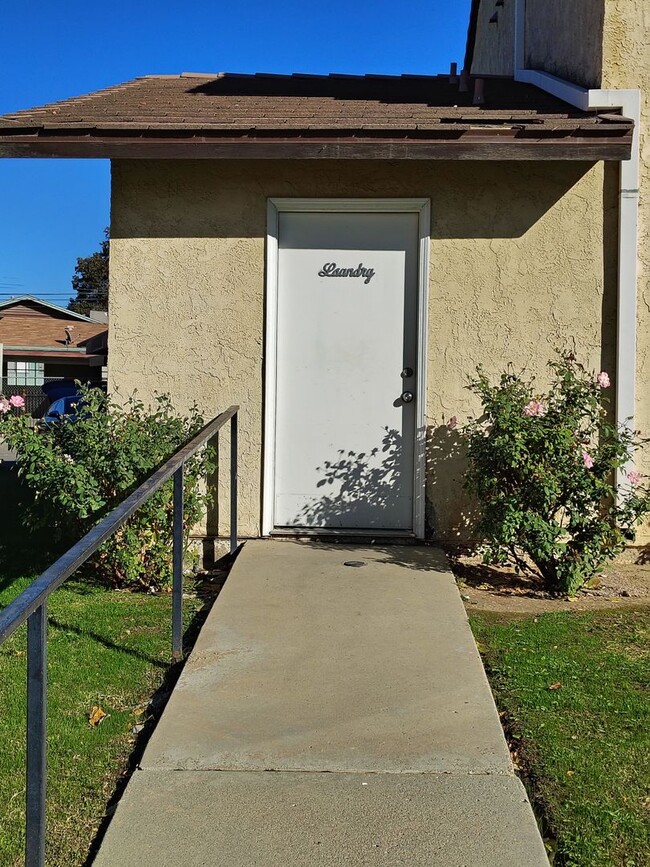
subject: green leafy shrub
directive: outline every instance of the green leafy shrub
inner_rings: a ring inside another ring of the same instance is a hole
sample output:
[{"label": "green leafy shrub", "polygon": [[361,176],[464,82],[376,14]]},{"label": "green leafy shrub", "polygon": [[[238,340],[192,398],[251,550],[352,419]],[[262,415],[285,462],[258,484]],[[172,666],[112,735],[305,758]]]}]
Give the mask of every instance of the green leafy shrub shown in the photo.
[{"label": "green leafy shrub", "polygon": [[[97,388],[82,388],[77,419],[66,415],[57,423],[37,426],[24,412],[19,401],[11,403],[0,398],[0,435],[18,454],[19,474],[35,494],[34,504],[25,517],[34,531],[48,534],[48,538],[62,545],[72,544],[121,501],[205,424],[195,406],[186,417],[176,414],[168,396],[157,395],[154,408],[148,408],[134,396],[122,404]],[[171,481],[161,487],[99,550],[91,562],[97,576],[112,587],[157,590],[170,585],[172,566],[173,494]],[[190,527],[200,519],[207,498],[200,490],[199,480],[211,468],[212,454],[207,448],[185,465],[184,510],[186,537]]]},{"label": "green leafy shrub", "polygon": [[547,394],[536,394],[533,380],[507,371],[494,386],[480,368],[468,387],[482,400],[483,416],[467,425],[468,459],[465,486],[476,498],[481,512],[477,529],[485,541],[484,560],[490,563],[513,563],[517,569],[529,569],[532,561],[551,592],[573,593],[601,567],[635,538],[635,526],[650,510],[650,494],[640,472],[627,471],[624,484],[615,485],[615,472],[628,466],[634,452],[646,441],[625,426],[618,428],[609,421],[603,391],[610,385],[607,373],[590,374],[571,353],[560,353],[559,360],[549,363],[555,377]]}]

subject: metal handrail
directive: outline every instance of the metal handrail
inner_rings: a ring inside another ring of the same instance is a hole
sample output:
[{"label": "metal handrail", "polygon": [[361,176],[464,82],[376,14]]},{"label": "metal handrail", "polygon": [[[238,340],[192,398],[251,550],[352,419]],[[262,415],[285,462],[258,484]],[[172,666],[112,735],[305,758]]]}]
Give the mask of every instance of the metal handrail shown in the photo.
[{"label": "metal handrail", "polygon": [[144,482],[34,581],[0,613],[0,645],[27,620],[27,758],[25,867],[44,867],[45,857],[46,735],[46,691],[47,687],[46,652],[47,601],[50,595],[69,577],[141,506],[167,481],[173,477],[173,575],[172,598],[172,661],[179,661],[182,655],[183,540],[184,531],[183,506],[184,469],[186,461],[192,457],[230,421],[230,549],[233,553],[237,547],[237,498],[238,406],[232,406],[207,424]]}]

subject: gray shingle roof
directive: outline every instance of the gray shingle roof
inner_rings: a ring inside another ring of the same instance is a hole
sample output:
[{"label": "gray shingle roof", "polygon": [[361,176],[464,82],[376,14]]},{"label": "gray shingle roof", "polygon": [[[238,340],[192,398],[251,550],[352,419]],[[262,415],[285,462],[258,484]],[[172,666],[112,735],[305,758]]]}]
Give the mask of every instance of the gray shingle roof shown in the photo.
[{"label": "gray shingle roof", "polygon": [[262,143],[336,141],[340,143],[405,142],[416,144],[491,142],[563,142],[569,145],[617,145],[620,158],[632,135],[632,122],[608,113],[582,112],[531,86],[498,77],[483,81],[483,103],[473,105],[474,82],[464,93],[448,76],[243,75],[223,73],[144,77],[86,95],[0,117],[0,154],[17,155],[35,145],[65,149],[66,143],[77,147],[102,142],[107,153],[86,155],[120,155],[118,145],[138,138],[139,142],[231,142],[237,140]]}]

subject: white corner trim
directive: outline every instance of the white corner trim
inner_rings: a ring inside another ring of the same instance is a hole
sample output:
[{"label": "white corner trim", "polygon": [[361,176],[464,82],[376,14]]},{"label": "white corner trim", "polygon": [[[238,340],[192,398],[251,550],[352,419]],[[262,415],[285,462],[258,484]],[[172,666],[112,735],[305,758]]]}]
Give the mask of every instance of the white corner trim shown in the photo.
[{"label": "white corner trim", "polygon": [[262,536],[268,536],[273,528],[274,524],[275,476],[275,450],[277,367],[277,311],[278,289],[278,237],[279,211],[275,200],[269,199],[267,203],[266,276],[264,375],[264,407],[262,505]]},{"label": "white corner trim", "polygon": [[426,429],[428,337],[429,305],[429,287],[431,220],[430,199],[423,199],[418,210],[419,240],[418,284],[417,385],[416,432],[414,471],[414,533],[419,540],[425,540],[426,486],[426,446],[427,442]]},{"label": "white corner trim", "polygon": [[[526,0],[516,0],[515,10],[514,79],[531,84],[582,110],[606,108],[620,109],[624,116],[634,121],[633,139],[630,159],[621,161],[619,179],[619,232],[618,255],[616,393],[616,420],[618,425],[634,430],[636,379],[638,244],[638,224],[640,165],[640,141],[639,132],[641,109],[641,95],[638,89],[587,89],[544,72],[525,68],[525,26]],[[617,473],[617,482],[621,481],[625,468]]]},{"label": "white corner trim", "polygon": [[430,227],[430,200],[426,198],[395,199],[391,198],[358,199],[354,198],[322,199],[294,198],[269,198],[267,204],[265,334],[264,371],[264,429],[262,513],[262,536],[268,536],[274,529],[276,400],[277,382],[277,335],[279,250],[278,241],[279,213],[284,211],[301,213],[350,211],[354,212],[413,213],[418,214],[419,247],[418,276],[418,308],[417,399],[414,452],[414,490],[413,531],[418,539],[424,539],[425,533],[427,348],[428,344],[428,302]]},{"label": "white corner trim", "polygon": [[515,71],[524,69],[525,65],[525,0],[515,0],[514,21],[514,67]]},{"label": "white corner trim", "polygon": [[546,72],[518,67],[515,71],[515,80],[521,82],[533,85],[586,112],[589,107],[588,95],[589,91],[573,83],[564,80]]}]

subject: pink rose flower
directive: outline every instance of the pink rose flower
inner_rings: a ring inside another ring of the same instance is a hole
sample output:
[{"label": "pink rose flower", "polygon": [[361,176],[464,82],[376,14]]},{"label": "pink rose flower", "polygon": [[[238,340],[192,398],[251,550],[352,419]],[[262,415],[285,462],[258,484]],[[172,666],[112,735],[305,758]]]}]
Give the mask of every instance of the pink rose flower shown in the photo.
[{"label": "pink rose flower", "polygon": [[584,451],[582,453],[582,458],[584,465],[587,469],[591,469],[593,467],[594,463],[593,459],[588,452]]},{"label": "pink rose flower", "polygon": [[18,395],[14,395],[9,398],[9,402],[12,407],[17,408],[24,408],[25,404],[25,401],[23,397]]},{"label": "pink rose flower", "polygon": [[610,384],[610,379],[607,372],[602,371],[597,375],[596,379],[599,386],[604,389],[609,387],[611,383]]},{"label": "pink rose flower", "polygon": [[456,429],[457,425],[457,418],[456,416],[452,416],[449,420],[447,425],[450,430],[452,430]]},{"label": "pink rose flower", "polygon": [[639,485],[644,477],[644,474],[636,470],[632,470],[627,473],[627,477],[629,482],[633,487]]},{"label": "pink rose flower", "polygon": [[4,414],[8,412],[10,409],[10,405],[9,401],[5,398],[0,398],[0,413]]},{"label": "pink rose flower", "polygon": [[523,413],[527,416],[533,417],[534,416],[541,416],[545,415],[547,410],[545,405],[541,402],[536,400],[532,400],[524,407]]}]

